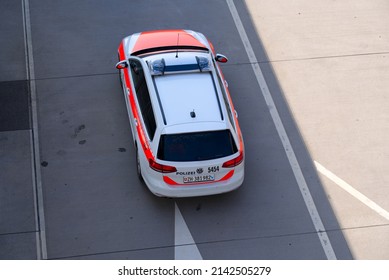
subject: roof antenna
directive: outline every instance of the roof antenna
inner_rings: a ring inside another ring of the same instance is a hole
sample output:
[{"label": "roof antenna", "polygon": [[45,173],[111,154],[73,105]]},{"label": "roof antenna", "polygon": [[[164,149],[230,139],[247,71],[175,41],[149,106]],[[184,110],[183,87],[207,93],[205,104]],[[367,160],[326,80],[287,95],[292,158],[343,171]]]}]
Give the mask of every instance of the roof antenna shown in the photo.
[{"label": "roof antenna", "polygon": [[197,117],[196,116],[195,110],[193,109],[194,110],[190,112],[190,116],[193,118]]},{"label": "roof antenna", "polygon": [[176,56],[174,57],[178,58],[178,53],[179,39],[179,35],[180,35],[178,32],[177,37],[177,45]]}]

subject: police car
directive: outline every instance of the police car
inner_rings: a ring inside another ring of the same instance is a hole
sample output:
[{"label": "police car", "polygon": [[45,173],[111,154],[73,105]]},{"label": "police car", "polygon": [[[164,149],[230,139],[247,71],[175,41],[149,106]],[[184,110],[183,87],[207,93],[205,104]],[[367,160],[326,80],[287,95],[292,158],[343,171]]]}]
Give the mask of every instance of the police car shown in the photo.
[{"label": "police car", "polygon": [[218,64],[227,62],[227,57],[216,53],[210,41],[201,33],[189,30],[158,30],[137,33],[124,38],[118,48],[119,62],[115,65],[119,71],[136,151],[136,164],[138,176],[143,180],[152,193],[158,196],[177,197],[212,195],[231,191],[242,185],[244,178],[244,144],[237,118],[225,79]]}]

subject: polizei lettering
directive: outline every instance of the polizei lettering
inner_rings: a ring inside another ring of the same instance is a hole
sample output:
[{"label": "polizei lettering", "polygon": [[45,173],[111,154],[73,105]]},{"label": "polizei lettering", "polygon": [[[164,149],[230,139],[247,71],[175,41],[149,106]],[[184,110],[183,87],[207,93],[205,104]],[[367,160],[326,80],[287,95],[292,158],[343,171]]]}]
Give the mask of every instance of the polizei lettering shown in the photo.
[{"label": "polizei lettering", "polygon": [[183,172],[178,171],[177,170],[176,175],[194,175],[197,174],[193,171],[189,171]]}]

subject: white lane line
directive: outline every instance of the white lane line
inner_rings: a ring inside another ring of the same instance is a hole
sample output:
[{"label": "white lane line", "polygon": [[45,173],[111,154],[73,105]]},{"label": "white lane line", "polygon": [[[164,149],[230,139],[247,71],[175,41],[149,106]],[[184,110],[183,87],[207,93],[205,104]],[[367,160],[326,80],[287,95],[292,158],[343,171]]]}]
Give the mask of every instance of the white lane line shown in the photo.
[{"label": "white lane line", "polygon": [[201,260],[203,259],[191,234],[176,203],[175,204],[175,260]]},{"label": "white lane line", "polygon": [[298,162],[293,149],[278,112],[258,62],[239,15],[235,6],[233,0],[226,0],[231,13],[247,54],[253,70],[269,110],[277,131],[282,143],[297,182],[301,193],[320,241],[323,249],[326,255],[327,259],[336,259],[336,256],[317,209]]},{"label": "white lane line", "polygon": [[319,163],[315,160],[314,162],[318,171],[336,184],[361,202],[386,219],[389,220],[389,212],[387,211],[371,200],[363,194],[358,191],[346,182],[327,169]]},{"label": "white lane line", "polygon": [[37,101],[34,65],[32,39],[30,12],[29,0],[22,0],[22,7],[25,42],[25,48],[27,77],[29,81],[31,97],[32,127],[32,134],[31,138],[32,150],[32,168],[34,201],[36,226],[37,231],[36,235],[37,249],[37,259],[47,259],[47,247],[45,229],[45,219],[43,203],[43,199],[42,182],[40,164],[40,152],[39,145],[38,124]]}]

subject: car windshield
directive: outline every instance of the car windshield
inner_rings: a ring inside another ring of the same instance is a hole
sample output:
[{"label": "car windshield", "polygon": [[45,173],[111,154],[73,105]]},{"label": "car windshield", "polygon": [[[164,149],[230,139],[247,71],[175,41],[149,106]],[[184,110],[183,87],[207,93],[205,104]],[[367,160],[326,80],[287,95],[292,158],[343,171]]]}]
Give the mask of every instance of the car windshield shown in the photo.
[{"label": "car windshield", "polygon": [[234,140],[229,130],[219,130],[217,131],[210,131],[179,134],[167,134],[161,135],[157,157],[162,160],[171,161],[198,161],[215,159],[231,155],[237,152],[237,148]]}]

